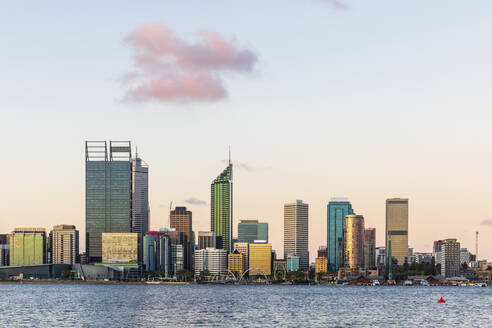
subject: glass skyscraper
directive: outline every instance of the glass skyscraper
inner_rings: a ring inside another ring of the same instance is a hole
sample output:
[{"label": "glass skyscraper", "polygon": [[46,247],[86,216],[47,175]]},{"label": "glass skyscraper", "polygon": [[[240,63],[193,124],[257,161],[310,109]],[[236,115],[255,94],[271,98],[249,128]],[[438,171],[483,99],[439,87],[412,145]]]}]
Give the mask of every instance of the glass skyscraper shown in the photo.
[{"label": "glass skyscraper", "polygon": [[230,253],[232,246],[233,204],[232,163],[229,160],[229,164],[226,168],[211,184],[211,231],[215,232],[217,240],[217,248],[226,250]]},{"label": "glass skyscraper", "polygon": [[354,214],[351,203],[345,198],[332,198],[327,207],[327,260],[328,270],[334,272],[344,265],[344,260],[345,252],[344,248],[345,240],[344,242],[345,224],[345,216],[348,215]]},{"label": "glass skyscraper", "polygon": [[142,238],[149,230],[149,181],[148,177],[149,169],[147,164],[139,157],[137,152],[135,159],[133,161],[133,175],[132,184],[133,182],[132,190],[133,194],[132,201],[132,232],[139,233]]},{"label": "glass skyscraper", "polygon": [[86,250],[88,262],[100,262],[102,258],[102,232],[131,232],[132,204],[132,162],[130,141],[109,141],[109,149],[107,141],[86,141]]},{"label": "glass skyscraper", "polygon": [[256,240],[263,240],[268,243],[268,223],[258,222],[258,220],[241,220],[238,226],[238,242],[243,242],[252,243]]}]

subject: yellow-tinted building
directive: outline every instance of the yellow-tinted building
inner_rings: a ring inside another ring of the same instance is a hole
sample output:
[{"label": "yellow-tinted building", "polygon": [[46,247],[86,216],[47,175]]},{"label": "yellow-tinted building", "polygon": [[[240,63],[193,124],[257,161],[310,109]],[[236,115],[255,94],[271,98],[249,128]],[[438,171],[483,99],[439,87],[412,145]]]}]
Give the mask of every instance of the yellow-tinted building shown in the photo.
[{"label": "yellow-tinted building", "polygon": [[138,258],[138,233],[102,233],[102,259],[103,263],[137,262]]},{"label": "yellow-tinted building", "polygon": [[238,251],[236,250],[232,253],[228,254],[228,269],[236,274],[242,275],[244,271],[244,255]]},{"label": "yellow-tinted building", "polygon": [[235,242],[234,245],[234,250],[236,250],[244,256],[243,267],[245,271],[249,268],[249,244],[246,242]]},{"label": "yellow-tinted building", "polygon": [[406,261],[408,254],[408,199],[394,198],[386,200],[386,249],[387,255],[389,250],[389,240],[391,240],[391,256],[396,259],[399,265],[403,265]]},{"label": "yellow-tinted building", "polygon": [[271,244],[267,243],[250,243],[249,246],[249,276],[264,275],[271,275],[271,255],[272,257],[271,249],[272,251]]},{"label": "yellow-tinted building", "polygon": [[317,257],[315,260],[315,273],[318,273],[327,272],[327,258],[325,257]]},{"label": "yellow-tinted building", "polygon": [[364,264],[364,217],[361,215],[347,215],[345,218],[345,265],[349,268],[362,268]]}]

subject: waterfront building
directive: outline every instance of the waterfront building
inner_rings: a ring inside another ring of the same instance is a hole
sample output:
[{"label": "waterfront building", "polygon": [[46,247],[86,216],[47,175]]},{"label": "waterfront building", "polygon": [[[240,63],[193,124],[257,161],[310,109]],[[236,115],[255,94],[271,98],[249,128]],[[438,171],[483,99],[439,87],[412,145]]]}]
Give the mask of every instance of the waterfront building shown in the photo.
[{"label": "waterfront building", "polygon": [[[149,230],[150,209],[149,202],[149,167],[139,156],[137,151],[135,157],[132,162],[133,165],[132,170],[132,208],[131,231],[139,234],[139,242],[142,242],[144,237]],[[142,263],[143,254],[142,253],[143,249],[142,245],[139,245],[139,263]]]},{"label": "waterfront building", "polygon": [[47,245],[46,230],[43,228],[15,228],[9,237],[9,254],[10,258],[9,260],[10,266],[20,266],[46,264],[47,262]]},{"label": "waterfront building", "polygon": [[185,249],[184,245],[180,244],[171,244],[171,271],[175,274],[184,269],[185,269]]},{"label": "waterfront building", "polygon": [[272,253],[272,249],[271,244],[267,243],[249,243],[249,275],[251,276],[264,275],[269,276],[271,275]]},{"label": "waterfront building", "polygon": [[327,258],[328,255],[327,248],[326,246],[319,246],[317,254],[317,257],[323,257]]},{"label": "waterfront building", "polygon": [[287,264],[286,267],[287,272],[294,271],[296,271],[300,269],[300,260],[299,256],[292,255],[288,255],[286,261]]},{"label": "waterfront building", "polygon": [[361,215],[357,215],[354,214],[346,216],[346,221],[345,226],[346,228],[344,240],[345,240],[345,266],[352,269],[361,268],[364,264],[364,217]]},{"label": "waterfront building", "polygon": [[162,231],[150,231],[144,236],[143,241],[143,263],[147,271],[161,271],[165,272],[165,276],[167,277],[169,273],[171,264],[171,246],[170,239],[167,232]]},{"label": "waterfront building", "polygon": [[258,220],[241,220],[238,226],[238,242],[252,243],[256,240],[263,240],[268,243],[268,223],[259,222]]},{"label": "waterfront building", "polygon": [[56,225],[50,233],[49,240],[50,249],[51,257],[51,263],[56,264],[74,264],[79,262],[78,258],[79,250],[79,232],[74,225]]},{"label": "waterfront building", "polygon": [[102,233],[102,263],[136,263],[138,259],[138,247],[139,243],[138,240],[139,236],[138,233]]},{"label": "waterfront building", "polygon": [[195,251],[195,264],[194,268],[195,272],[195,276],[199,276],[203,272],[208,272],[210,276],[226,276],[228,271],[227,266],[227,251],[223,249],[206,248]]},{"label": "waterfront building", "polygon": [[86,252],[82,252],[80,253],[79,254],[79,258],[80,264],[88,264],[87,256]]},{"label": "waterfront building", "polygon": [[327,267],[327,258],[325,257],[317,257],[315,260],[315,273],[323,273],[327,272],[328,268]]},{"label": "waterfront building", "polygon": [[406,263],[410,265],[411,264],[415,262],[416,262],[416,258],[413,251],[413,248],[410,248],[409,246],[407,255],[406,259]]},{"label": "waterfront building", "polygon": [[376,264],[375,262],[376,268],[381,269],[385,267],[386,267],[387,263],[386,256],[387,256],[386,249],[387,248],[383,247],[379,246],[381,247],[376,247]]},{"label": "waterfront building", "polygon": [[237,250],[232,251],[234,252],[228,254],[228,269],[236,275],[236,278],[240,278],[240,277],[243,273],[245,271],[244,262],[244,255]]},{"label": "waterfront building", "polygon": [[249,243],[245,242],[235,242],[234,245],[234,250],[236,250],[240,253],[243,254],[243,258],[244,264],[243,264],[245,272],[249,267]]},{"label": "waterfront building", "polygon": [[344,239],[345,227],[345,216],[355,214],[351,204],[347,198],[331,198],[331,199],[327,206],[327,248],[328,270],[332,272],[337,272],[339,268],[344,266],[345,249],[344,248],[345,243]]},{"label": "waterfront building", "polygon": [[376,253],[376,229],[374,228],[366,228],[364,232],[364,268],[367,269],[372,269],[376,267],[376,257],[375,259]]},{"label": "waterfront building", "polygon": [[198,249],[215,248],[216,248],[216,237],[215,232],[203,231],[199,231],[198,234]]},{"label": "waterfront building", "polygon": [[467,248],[461,248],[460,251],[460,264],[464,264],[468,265],[470,262],[470,254]]},{"label": "waterfront building", "polygon": [[460,261],[460,243],[455,239],[446,239],[442,241],[441,250],[441,275],[445,277],[456,277],[460,275],[461,264]]},{"label": "waterfront building", "polygon": [[308,204],[303,203],[302,200],[297,200],[296,202],[284,204],[284,256],[295,255],[299,258],[299,263],[300,269],[305,270],[309,269],[308,231],[308,226],[309,208]]},{"label": "waterfront building", "polygon": [[194,244],[192,238],[193,238],[192,225],[192,212],[185,207],[177,207],[170,212],[170,227],[176,229],[177,232],[185,235],[181,237],[182,241],[179,243],[184,246],[185,258],[185,268],[190,271],[192,270],[192,260]]},{"label": "waterfront building", "polygon": [[86,241],[86,250],[88,262],[102,262],[102,233],[130,233],[132,229],[132,161],[130,141],[109,141],[109,147],[107,141],[86,141]]},{"label": "waterfront building", "polygon": [[398,265],[402,265],[405,263],[408,252],[408,199],[396,198],[386,199],[386,232],[385,236],[386,240],[386,248],[388,253],[389,251],[388,246],[391,239],[391,252],[392,258],[396,259]]},{"label": "waterfront building", "polygon": [[442,264],[442,256],[441,250],[442,252],[442,246],[443,242],[442,240],[438,240],[433,242],[433,256],[435,261],[435,265],[440,264]]},{"label": "waterfront building", "polygon": [[433,256],[432,253],[426,253],[418,252],[414,252],[414,254],[415,262],[418,264],[425,264],[423,263],[431,264]]},{"label": "waterfront building", "polygon": [[232,247],[233,223],[233,187],[232,164],[229,159],[229,164],[226,168],[211,184],[211,231],[216,233],[216,247],[230,252]]},{"label": "waterfront building", "polygon": [[8,266],[10,261],[9,258],[10,257],[9,252],[10,247],[8,239],[8,234],[0,234],[0,266]]}]

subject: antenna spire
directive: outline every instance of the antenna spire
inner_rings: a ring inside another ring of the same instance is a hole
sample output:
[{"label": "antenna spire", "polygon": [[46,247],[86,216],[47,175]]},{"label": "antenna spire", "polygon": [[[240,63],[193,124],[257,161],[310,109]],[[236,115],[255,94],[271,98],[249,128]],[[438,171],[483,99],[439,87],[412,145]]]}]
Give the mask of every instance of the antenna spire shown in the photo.
[{"label": "antenna spire", "polygon": [[229,144],[229,166],[231,163],[231,148]]}]

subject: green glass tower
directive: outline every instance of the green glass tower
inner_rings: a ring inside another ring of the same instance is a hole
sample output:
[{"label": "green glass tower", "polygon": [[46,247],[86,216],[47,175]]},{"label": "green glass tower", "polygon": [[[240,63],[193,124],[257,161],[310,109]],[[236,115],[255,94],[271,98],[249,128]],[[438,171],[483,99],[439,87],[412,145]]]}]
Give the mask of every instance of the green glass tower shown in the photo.
[{"label": "green glass tower", "polygon": [[226,168],[211,184],[211,231],[215,232],[217,239],[216,243],[218,248],[226,250],[230,252],[231,250],[232,244],[233,208],[233,195],[232,172],[232,165],[229,160],[229,164]]}]

